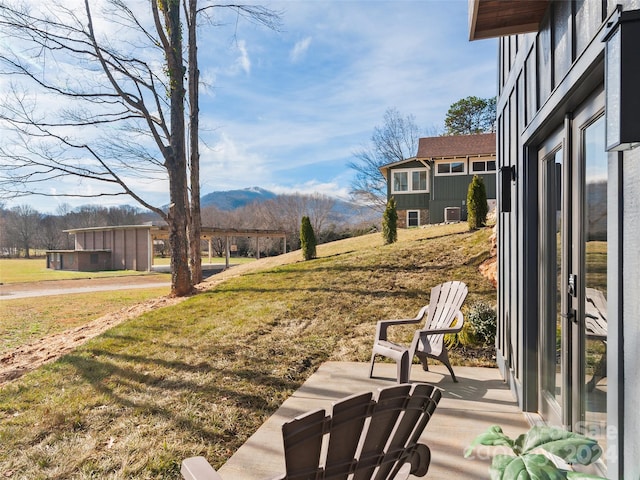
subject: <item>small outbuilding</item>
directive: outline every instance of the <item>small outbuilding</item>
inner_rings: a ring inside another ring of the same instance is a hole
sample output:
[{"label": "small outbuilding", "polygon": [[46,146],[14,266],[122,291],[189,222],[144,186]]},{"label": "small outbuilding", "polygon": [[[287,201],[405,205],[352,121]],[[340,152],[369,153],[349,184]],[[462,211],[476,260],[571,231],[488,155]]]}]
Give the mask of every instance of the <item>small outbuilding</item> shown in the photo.
[{"label": "small outbuilding", "polygon": [[[153,243],[168,238],[169,232],[167,225],[144,224],[140,225],[93,227],[64,230],[75,237],[74,250],[47,250],[47,268],[60,270],[81,271],[120,270],[151,271],[153,266]],[[286,252],[286,235],[285,231],[249,229],[224,229],[208,227],[202,227],[201,239],[209,242],[209,250],[211,258],[211,238],[223,236],[226,240],[226,267],[229,267],[230,249],[230,238],[240,236],[256,238],[256,248],[261,237],[283,238],[283,252]]]}]

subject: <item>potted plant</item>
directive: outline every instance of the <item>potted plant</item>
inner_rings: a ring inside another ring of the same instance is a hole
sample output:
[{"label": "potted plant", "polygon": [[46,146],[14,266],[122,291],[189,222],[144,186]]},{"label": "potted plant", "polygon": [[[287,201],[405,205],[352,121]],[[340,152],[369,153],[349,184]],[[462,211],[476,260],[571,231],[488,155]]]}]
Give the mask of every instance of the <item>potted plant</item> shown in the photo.
[{"label": "potted plant", "polygon": [[596,461],[602,454],[602,450],[596,440],[558,428],[546,426],[536,426],[514,440],[504,434],[500,426],[494,425],[485,432],[477,436],[465,452],[465,458],[469,457],[474,449],[480,445],[496,447],[505,447],[510,450],[509,454],[498,454],[494,455],[489,471],[491,480],[508,480],[547,479],[551,480],[570,479],[604,479],[601,477],[568,470],[558,467],[542,450],[558,457],[568,464],[588,465]]}]

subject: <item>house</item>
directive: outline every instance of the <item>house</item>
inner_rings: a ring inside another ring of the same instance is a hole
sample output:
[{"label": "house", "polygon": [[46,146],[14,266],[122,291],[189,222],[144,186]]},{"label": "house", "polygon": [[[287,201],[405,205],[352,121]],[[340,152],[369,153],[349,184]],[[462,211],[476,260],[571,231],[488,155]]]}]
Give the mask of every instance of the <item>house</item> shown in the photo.
[{"label": "house", "polygon": [[605,453],[595,466],[595,472],[613,478],[640,478],[640,383],[635,379],[640,369],[640,157],[640,49],[640,2],[634,0],[529,1],[525,0],[469,0],[470,39],[498,38],[497,160],[498,164],[498,313],[497,362],[521,407],[532,418],[598,439]]},{"label": "house", "polygon": [[469,185],[475,173],[483,178],[487,192],[487,196],[490,209],[495,206],[496,190],[496,137],[494,133],[486,134],[444,136],[420,138],[416,157],[387,164],[379,168],[387,183],[387,199],[394,197],[397,205],[398,219],[398,227],[405,228],[466,219],[466,199]]}]

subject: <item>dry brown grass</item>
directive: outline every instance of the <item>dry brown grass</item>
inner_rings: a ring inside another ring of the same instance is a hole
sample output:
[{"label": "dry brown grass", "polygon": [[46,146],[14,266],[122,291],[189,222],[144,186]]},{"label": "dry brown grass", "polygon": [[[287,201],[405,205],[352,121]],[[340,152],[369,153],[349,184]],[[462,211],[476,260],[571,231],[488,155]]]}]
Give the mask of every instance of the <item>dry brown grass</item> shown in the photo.
[{"label": "dry brown grass", "polygon": [[452,279],[466,280],[470,288],[468,305],[478,300],[493,302],[495,293],[490,283],[478,274],[478,265],[488,256],[490,231],[468,232],[460,225],[402,232],[399,243],[383,246],[380,234],[319,247],[319,258],[308,263],[284,256],[233,269],[209,284],[209,290],[172,307],[159,309],[117,326],[66,356],[0,389],[0,474],[12,479],[65,478],[178,478],[179,462],[184,457],[202,454],[219,467],[320,364],[329,358],[368,361],[371,341],[377,319],[411,316],[427,301],[431,285]]}]

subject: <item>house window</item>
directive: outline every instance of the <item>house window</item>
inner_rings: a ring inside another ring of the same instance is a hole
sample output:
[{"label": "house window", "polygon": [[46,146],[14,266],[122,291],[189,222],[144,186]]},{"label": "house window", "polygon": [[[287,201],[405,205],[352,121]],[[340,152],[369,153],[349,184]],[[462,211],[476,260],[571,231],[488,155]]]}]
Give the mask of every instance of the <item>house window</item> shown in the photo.
[{"label": "house window", "polygon": [[396,170],[392,171],[392,193],[419,193],[428,192],[428,169],[408,169],[406,170]]},{"label": "house window", "polygon": [[420,218],[419,211],[408,211],[407,214],[407,227],[418,227],[420,224]]},{"label": "house window", "polygon": [[426,191],[427,187],[427,174],[426,170],[421,170],[417,171],[412,171],[412,191]]},{"label": "house window", "polygon": [[404,192],[408,191],[408,172],[404,171],[405,172],[393,172],[393,192]]},{"label": "house window", "polygon": [[464,161],[448,161],[443,162],[437,162],[436,171],[437,175],[457,175],[466,173],[465,165]]},{"label": "house window", "polygon": [[99,262],[99,257],[97,253],[94,253],[90,254],[90,264],[93,265],[97,265]]},{"label": "house window", "polygon": [[476,173],[496,171],[496,164],[495,160],[481,160],[477,161],[472,161],[472,172]]}]

